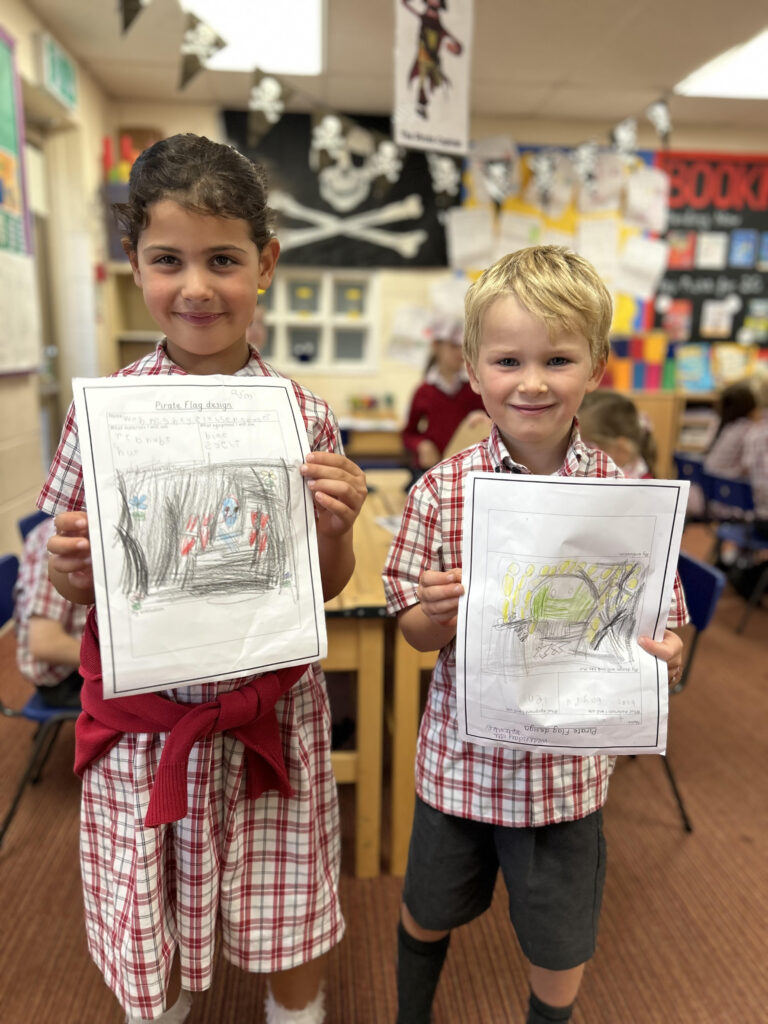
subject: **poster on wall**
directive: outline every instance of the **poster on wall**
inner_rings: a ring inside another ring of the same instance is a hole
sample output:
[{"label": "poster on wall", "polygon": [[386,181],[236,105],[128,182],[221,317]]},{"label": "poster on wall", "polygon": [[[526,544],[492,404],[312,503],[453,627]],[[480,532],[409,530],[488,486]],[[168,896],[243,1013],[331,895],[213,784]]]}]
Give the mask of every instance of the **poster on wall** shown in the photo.
[{"label": "poster on wall", "polygon": [[392,122],[395,141],[402,146],[453,154],[466,154],[469,144],[470,64],[473,21],[473,0],[394,0],[395,6],[395,98]]},{"label": "poster on wall", "polygon": [[249,145],[248,110],[224,110],[223,115],[226,139],[246,156],[266,166],[270,184],[270,206],[277,211],[282,262],[311,266],[340,267],[445,266],[447,262],[443,212],[461,199],[461,173],[452,156],[440,157],[398,147],[389,136],[389,120],[381,117],[350,116],[327,112],[316,114],[286,114],[254,145]]},{"label": "poster on wall", "polygon": [[22,253],[30,252],[30,237],[23,174],[23,123],[19,82],[15,71],[13,42],[0,28],[0,250]]},{"label": "poster on wall", "polygon": [[736,154],[709,154],[663,151],[656,154],[655,164],[669,175],[670,183],[667,267],[655,302],[655,324],[665,330],[673,342],[737,340],[745,344],[768,344],[768,157]]}]

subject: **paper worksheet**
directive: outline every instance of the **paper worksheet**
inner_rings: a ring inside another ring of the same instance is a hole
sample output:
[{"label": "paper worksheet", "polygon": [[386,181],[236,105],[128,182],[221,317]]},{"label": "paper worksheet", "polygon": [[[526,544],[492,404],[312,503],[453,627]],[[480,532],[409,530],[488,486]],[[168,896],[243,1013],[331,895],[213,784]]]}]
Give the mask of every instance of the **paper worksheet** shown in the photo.
[{"label": "paper worksheet", "polygon": [[640,649],[636,639],[642,634],[661,639],[670,606],[689,487],[688,482],[660,480],[599,480],[582,478],[473,473],[467,477],[464,508],[462,581],[466,590],[459,606],[456,653],[459,732],[463,740],[484,745],[535,749],[552,753],[664,753],[668,698],[666,665]]},{"label": "paper worksheet", "polygon": [[214,679],[226,679],[321,659],[328,653],[312,497],[298,469],[309,449],[306,431],[290,382],[280,378],[210,376],[193,378],[183,376],[76,379],[73,383],[89,521],[105,698],[167,689]]}]

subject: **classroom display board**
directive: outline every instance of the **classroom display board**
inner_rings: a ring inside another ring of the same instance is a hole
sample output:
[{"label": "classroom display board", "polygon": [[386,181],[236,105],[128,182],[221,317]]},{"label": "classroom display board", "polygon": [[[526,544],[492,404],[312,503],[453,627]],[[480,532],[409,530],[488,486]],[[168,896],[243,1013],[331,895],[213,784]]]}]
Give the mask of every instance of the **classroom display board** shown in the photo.
[{"label": "classroom display board", "polygon": [[23,124],[20,87],[14,64],[14,43],[0,28],[0,374],[34,369],[40,362],[40,328],[39,303],[34,263],[31,253],[31,232],[25,190],[23,159]]},{"label": "classroom display board", "polygon": [[655,307],[655,324],[663,329],[672,342],[733,340],[745,344],[768,345],[768,156],[659,152],[653,162],[670,177],[667,269],[659,287]]}]

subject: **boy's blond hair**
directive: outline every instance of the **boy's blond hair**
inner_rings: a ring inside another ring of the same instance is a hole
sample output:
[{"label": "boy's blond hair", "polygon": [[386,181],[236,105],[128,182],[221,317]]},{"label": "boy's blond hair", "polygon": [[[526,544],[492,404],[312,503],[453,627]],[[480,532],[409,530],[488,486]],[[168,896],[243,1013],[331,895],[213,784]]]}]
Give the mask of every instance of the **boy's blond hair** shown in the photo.
[{"label": "boy's blond hair", "polygon": [[484,272],[470,287],[465,298],[464,355],[474,369],[477,363],[484,313],[495,300],[510,294],[532,315],[544,321],[551,337],[560,332],[579,334],[588,341],[593,369],[610,353],[609,332],[612,319],[612,302],[610,294],[591,263],[565,247],[552,245],[529,247],[504,256]]}]

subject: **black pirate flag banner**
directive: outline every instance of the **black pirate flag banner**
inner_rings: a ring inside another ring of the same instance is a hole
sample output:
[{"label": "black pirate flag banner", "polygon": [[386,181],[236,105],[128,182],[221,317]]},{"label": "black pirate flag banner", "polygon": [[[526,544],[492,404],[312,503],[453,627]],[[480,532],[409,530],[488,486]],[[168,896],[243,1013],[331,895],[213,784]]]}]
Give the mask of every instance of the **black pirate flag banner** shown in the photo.
[{"label": "black pirate flag banner", "polygon": [[179,88],[183,89],[188,83],[206,64],[215,53],[224,48],[228,44],[211,27],[191,13],[187,13],[186,26],[180,49],[182,60]]},{"label": "black pirate flag banner", "polygon": [[[266,165],[271,183],[270,205],[280,213],[281,261],[312,266],[444,266],[446,262],[445,233],[440,220],[440,204],[460,201],[457,168],[441,168],[435,185],[424,153],[398,147],[387,133],[388,120],[380,117],[352,117],[329,111],[317,111],[314,115],[284,114],[253,148],[247,145],[249,111],[227,111],[223,113],[227,139],[247,156]],[[435,191],[439,186],[444,194],[438,204]]]},{"label": "black pirate flag banner", "polygon": [[151,0],[120,0],[120,7],[122,19],[122,31],[126,32],[135,19],[144,7],[148,6]]}]

